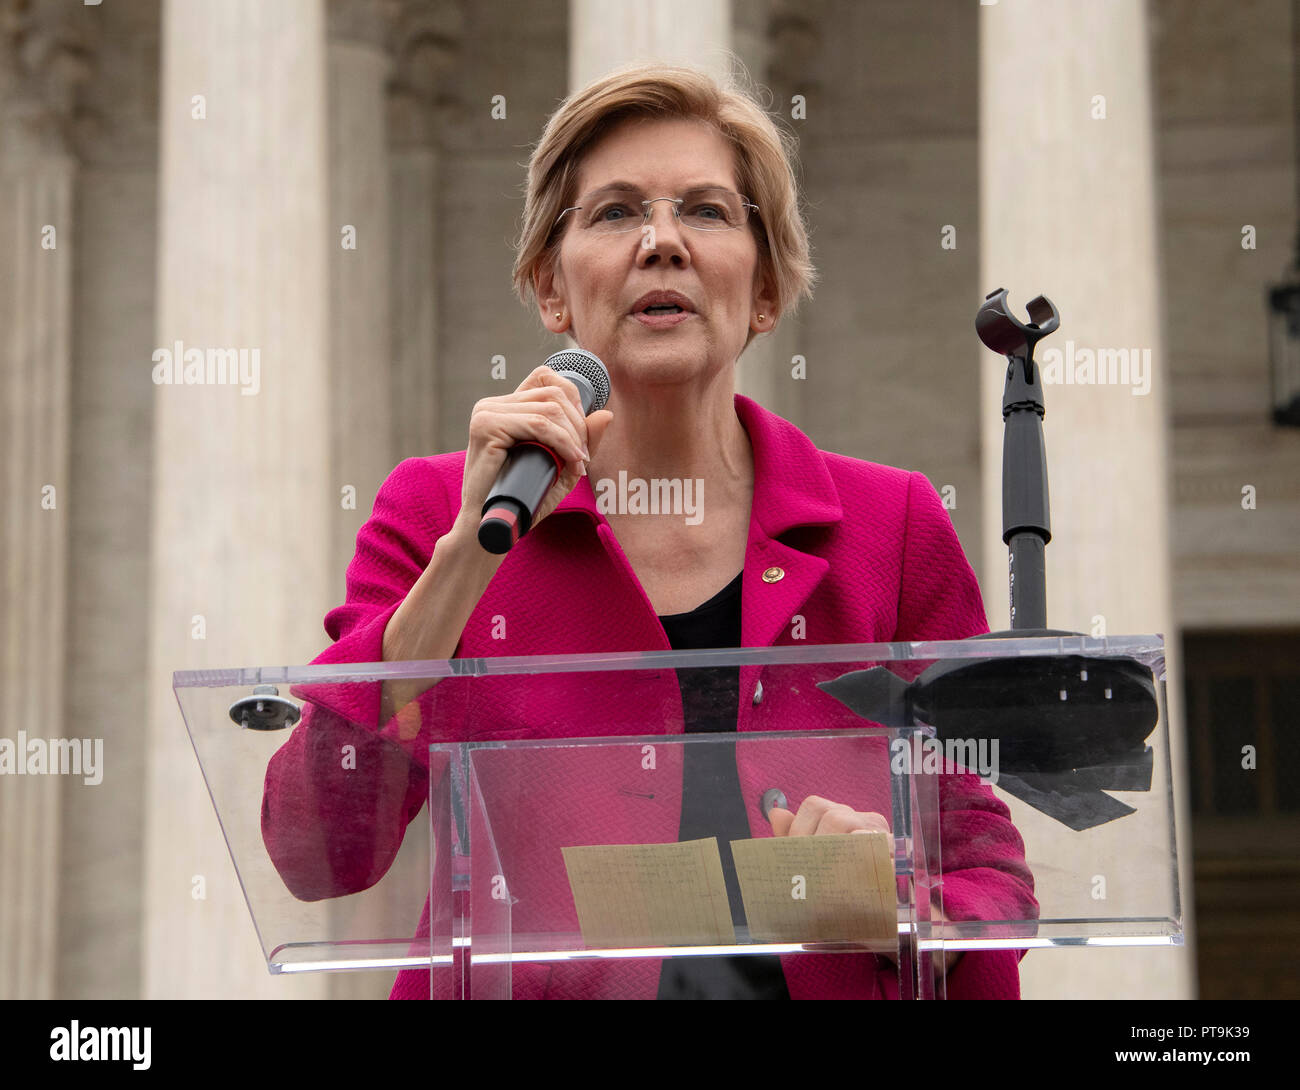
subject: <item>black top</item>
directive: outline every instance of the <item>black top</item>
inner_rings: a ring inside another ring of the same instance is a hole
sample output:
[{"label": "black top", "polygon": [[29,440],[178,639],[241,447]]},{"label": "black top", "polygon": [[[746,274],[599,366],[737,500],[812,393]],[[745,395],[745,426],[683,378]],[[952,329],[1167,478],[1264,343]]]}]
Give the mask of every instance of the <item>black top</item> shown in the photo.
[{"label": "black top", "polygon": [[[745,918],[730,848],[731,840],[748,839],[751,835],[737,772],[734,744],[684,745],[683,798],[679,842],[717,836],[734,924],[744,926]],[[717,999],[790,998],[779,958],[773,955],[665,958],[658,992],[659,999]],[[717,667],[678,671],[687,734],[736,732],[739,692],[739,668]],[[739,573],[726,588],[691,612],[659,617],[674,650],[737,647],[741,644],[740,602],[741,580]]]}]

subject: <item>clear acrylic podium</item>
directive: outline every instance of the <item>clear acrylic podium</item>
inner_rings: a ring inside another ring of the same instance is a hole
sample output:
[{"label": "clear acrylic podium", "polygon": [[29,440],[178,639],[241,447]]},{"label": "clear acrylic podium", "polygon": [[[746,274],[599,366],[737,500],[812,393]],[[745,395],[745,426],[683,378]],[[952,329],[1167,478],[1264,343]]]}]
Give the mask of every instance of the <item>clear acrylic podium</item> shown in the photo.
[{"label": "clear acrylic podium", "polygon": [[[1161,637],[1055,637],[256,668],[176,673],[173,684],[271,972],[400,969],[397,990],[440,998],[652,998],[691,993],[701,980],[763,980],[794,997],[955,998],[979,993],[989,958],[1047,946],[1180,945],[1182,935]],[[769,817],[773,806],[796,812],[832,805],[857,833],[775,837]]]}]

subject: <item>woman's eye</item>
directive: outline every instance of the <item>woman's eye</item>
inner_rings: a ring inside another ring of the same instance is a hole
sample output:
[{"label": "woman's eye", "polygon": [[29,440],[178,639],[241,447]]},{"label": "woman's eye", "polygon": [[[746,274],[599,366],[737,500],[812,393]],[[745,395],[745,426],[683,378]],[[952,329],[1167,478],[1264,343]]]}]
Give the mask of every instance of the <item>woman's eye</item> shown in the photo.
[{"label": "woman's eye", "polygon": [[724,223],[730,222],[730,217],[725,207],[720,205],[709,203],[701,203],[692,206],[686,215],[690,220]]},{"label": "woman's eye", "polygon": [[622,204],[608,204],[598,208],[593,217],[593,221],[600,221],[615,222],[631,214],[629,207]]}]

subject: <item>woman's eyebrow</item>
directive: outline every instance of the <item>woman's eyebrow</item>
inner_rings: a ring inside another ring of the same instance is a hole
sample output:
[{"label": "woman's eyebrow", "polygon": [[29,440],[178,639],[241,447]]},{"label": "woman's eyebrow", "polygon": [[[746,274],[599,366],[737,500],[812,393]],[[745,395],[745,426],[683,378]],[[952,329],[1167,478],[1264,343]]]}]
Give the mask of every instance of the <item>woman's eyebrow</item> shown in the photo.
[{"label": "woman's eyebrow", "polygon": [[[594,188],[588,192],[595,193],[609,191],[640,192],[642,187],[629,181],[617,180]],[[692,192],[705,189],[729,189],[727,185],[717,182],[699,182],[684,187],[683,192]]]}]

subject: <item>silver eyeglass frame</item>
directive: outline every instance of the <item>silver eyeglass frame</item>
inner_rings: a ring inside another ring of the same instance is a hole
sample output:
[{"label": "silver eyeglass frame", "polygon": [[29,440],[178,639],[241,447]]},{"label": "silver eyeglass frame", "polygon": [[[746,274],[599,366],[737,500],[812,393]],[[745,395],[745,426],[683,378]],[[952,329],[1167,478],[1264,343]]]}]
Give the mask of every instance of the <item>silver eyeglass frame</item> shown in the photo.
[{"label": "silver eyeglass frame", "polygon": [[[679,225],[708,234],[742,229],[747,225],[751,214],[759,211],[759,206],[750,201],[744,194],[736,192],[735,195],[741,198],[742,207],[748,210],[745,221],[733,227],[705,228],[683,222],[680,215],[680,207],[687,198],[681,197],[660,197],[647,199],[640,202],[644,207],[643,217],[638,225],[633,217],[628,217],[633,226],[607,233],[614,234],[630,233],[643,228],[650,223],[653,202],[668,201],[672,203],[674,216]],[[584,205],[577,205],[563,209],[553,225],[552,230],[559,226],[563,219],[569,212],[581,210]]]}]

